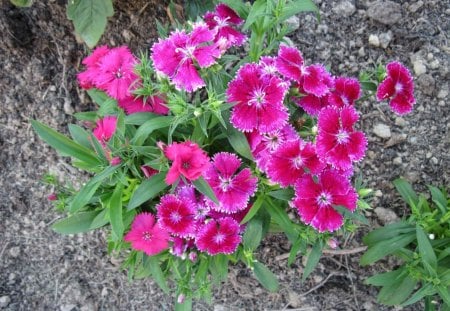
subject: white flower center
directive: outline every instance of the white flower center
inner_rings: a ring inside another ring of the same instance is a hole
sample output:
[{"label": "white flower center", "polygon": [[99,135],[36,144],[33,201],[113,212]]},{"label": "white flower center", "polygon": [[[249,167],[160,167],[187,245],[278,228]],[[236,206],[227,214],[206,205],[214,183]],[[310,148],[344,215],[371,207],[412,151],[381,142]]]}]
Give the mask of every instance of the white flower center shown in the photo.
[{"label": "white flower center", "polygon": [[340,130],[338,134],[336,136],[337,140],[339,144],[343,144],[347,143],[349,138],[349,134],[344,130]]},{"label": "white flower center", "polygon": [[398,93],[402,91],[403,89],[403,85],[401,83],[397,82],[394,88],[395,88],[396,93]]},{"label": "white flower center", "polygon": [[316,199],[316,201],[320,207],[331,205],[332,201],[332,195],[326,192],[321,192],[319,196]]},{"label": "white flower center", "polygon": [[152,234],[150,232],[146,231],[144,233],[143,231],[142,238],[145,241],[150,241],[152,237]]},{"label": "white flower center", "polygon": [[259,108],[261,105],[265,103],[265,98],[266,94],[263,90],[259,89],[253,92],[252,97],[249,101],[248,104],[249,106],[254,105]]},{"label": "white flower center", "polygon": [[219,232],[219,233],[216,234],[213,239],[215,243],[220,244],[223,242],[224,242],[225,238],[225,235],[224,234]]},{"label": "white flower center", "polygon": [[221,188],[223,192],[227,192],[231,187],[232,186],[232,182],[231,178],[227,178],[219,177],[220,183],[220,188]]},{"label": "white flower center", "polygon": [[177,211],[173,211],[172,213],[171,211],[170,217],[171,221],[175,223],[177,223],[181,221],[182,217]]},{"label": "white flower center", "polygon": [[302,157],[300,155],[298,156],[292,160],[293,163],[295,168],[298,169],[299,169],[303,166],[304,162]]}]

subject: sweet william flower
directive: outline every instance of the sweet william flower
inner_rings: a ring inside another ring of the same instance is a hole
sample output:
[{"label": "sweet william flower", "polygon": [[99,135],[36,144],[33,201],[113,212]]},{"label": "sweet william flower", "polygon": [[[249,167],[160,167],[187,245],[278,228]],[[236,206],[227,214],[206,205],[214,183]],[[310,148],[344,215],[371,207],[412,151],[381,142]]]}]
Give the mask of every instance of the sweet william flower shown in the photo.
[{"label": "sweet william flower", "polygon": [[399,115],[403,115],[411,112],[414,104],[415,104],[414,91],[414,85],[412,76],[408,69],[398,62],[391,62],[386,66],[387,76],[378,86],[376,95],[378,102],[389,98],[389,104],[392,110]]},{"label": "sweet william flower", "polygon": [[149,96],[144,102],[144,98],[140,97],[135,99],[133,96],[129,96],[123,99],[118,101],[118,106],[125,110],[126,114],[132,114],[142,112],[151,112],[157,114],[163,115],[167,115],[169,111],[168,106],[167,108],[165,101],[159,96],[155,95],[153,96]]},{"label": "sweet william flower", "polygon": [[168,242],[170,237],[168,233],[163,229],[159,225],[155,220],[155,218],[152,214],[148,213],[141,213],[135,217],[131,226],[131,230],[125,235],[124,239],[126,242],[130,242],[133,249],[145,252],[148,256],[152,256],[157,254],[168,248]]},{"label": "sweet william flower", "polygon": [[98,74],[100,70],[100,65],[102,58],[111,50],[106,46],[100,46],[95,48],[91,54],[81,62],[87,67],[85,71],[78,74],[77,78],[80,85],[83,89],[90,89],[95,87],[94,81]]},{"label": "sweet william flower", "polygon": [[331,232],[340,228],[343,223],[343,216],[333,208],[334,205],[342,206],[352,212],[356,209],[357,195],[356,191],[351,187],[350,183],[346,177],[340,175],[336,172],[325,170],[318,177],[317,183],[311,175],[305,175],[298,180],[295,185],[295,191],[296,195],[293,202],[293,206],[297,209],[301,219],[304,223],[310,225],[320,232],[330,231]]},{"label": "sweet william flower", "polygon": [[205,152],[195,143],[190,141],[188,141],[181,143],[173,143],[165,147],[164,148],[164,154],[169,160],[173,161],[165,180],[167,184],[172,184],[182,175],[187,179],[192,181],[197,179],[201,176],[202,172],[208,168],[209,164],[209,160]]},{"label": "sweet william flower", "polygon": [[169,194],[162,197],[159,204],[156,206],[158,219],[159,219],[161,226],[169,232],[180,237],[192,237],[196,231],[196,222],[195,218],[196,212],[195,206],[188,200],[184,200],[175,195]]},{"label": "sweet william flower", "polygon": [[117,122],[117,117],[115,116],[107,116],[102,119],[99,119],[96,124],[96,128],[94,129],[93,134],[102,145],[104,146],[106,142],[107,142],[111,139],[114,134],[116,130]]},{"label": "sweet william flower", "polygon": [[361,88],[360,84],[358,80],[354,78],[339,77],[334,80],[334,88],[329,95],[328,98],[329,103],[337,107],[343,107],[349,105],[354,105],[355,101],[359,99],[361,95]]},{"label": "sweet william flower", "polygon": [[299,82],[304,68],[304,60],[302,55],[300,51],[295,48],[284,45],[281,45],[278,52],[278,55],[275,62],[276,67],[281,74],[287,78],[295,81]]},{"label": "sweet william flower", "polygon": [[195,239],[195,244],[200,251],[208,253],[209,255],[228,254],[235,252],[241,240],[240,231],[240,226],[238,222],[230,217],[225,217],[218,219],[212,219],[208,222],[199,228],[198,232]]}]

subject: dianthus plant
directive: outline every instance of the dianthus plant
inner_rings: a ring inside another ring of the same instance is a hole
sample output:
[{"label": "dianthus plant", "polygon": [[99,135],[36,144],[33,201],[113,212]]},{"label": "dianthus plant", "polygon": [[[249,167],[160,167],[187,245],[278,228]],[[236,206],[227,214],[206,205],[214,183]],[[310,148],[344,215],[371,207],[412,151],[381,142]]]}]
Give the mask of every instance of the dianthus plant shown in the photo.
[{"label": "dianthus plant", "polygon": [[[252,5],[234,1],[219,4],[200,19],[163,36],[138,58],[126,47],[99,47],[83,60],[84,70],[77,75],[79,83],[99,106],[97,111],[76,113],[76,117],[83,122],[83,126],[69,125],[72,140],[33,120],[34,129],[47,142],[66,156],[72,157],[73,165],[93,174],[92,178],[77,191],[67,188],[50,196],[70,215],[52,226],[57,232],[71,234],[103,227],[111,228],[107,248],[120,256],[131,277],[152,276],[164,291],[174,290],[179,303],[188,305],[194,297],[209,298],[213,284],[219,284],[226,276],[229,263],[243,262],[268,290],[277,290],[277,278],[253,255],[262,239],[268,232],[284,232],[292,245],[288,263],[292,263],[298,254],[309,255],[303,277],[307,277],[317,263],[324,247],[336,247],[337,240],[356,229],[356,221],[365,221],[361,211],[368,206],[361,198],[369,193],[353,180],[354,165],[363,159],[367,146],[367,138],[358,128],[357,100],[361,98],[362,87],[358,79],[350,77],[335,77],[321,64],[308,64],[299,49],[283,39],[290,30],[284,21],[303,10],[317,11],[312,1],[279,1],[255,1]],[[379,100],[389,100],[393,110],[400,114],[409,113],[414,103],[412,78],[407,69],[393,61],[375,83],[381,83],[375,96]],[[375,87],[366,74],[363,86]]]}]

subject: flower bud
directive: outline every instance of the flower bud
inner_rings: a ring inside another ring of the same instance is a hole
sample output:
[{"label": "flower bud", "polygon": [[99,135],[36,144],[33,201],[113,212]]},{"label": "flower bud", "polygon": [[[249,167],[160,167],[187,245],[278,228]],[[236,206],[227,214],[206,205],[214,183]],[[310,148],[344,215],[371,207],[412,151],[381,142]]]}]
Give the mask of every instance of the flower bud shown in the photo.
[{"label": "flower bud", "polygon": [[157,173],[158,173],[158,171],[147,165],[143,165],[140,167],[143,173],[146,178],[149,178]]},{"label": "flower bud", "polygon": [[195,252],[190,252],[188,257],[191,262],[195,263],[197,259],[197,253]]},{"label": "flower bud", "polygon": [[336,249],[338,247],[339,243],[335,238],[331,238],[327,241],[327,245],[332,249]]},{"label": "flower bud", "polygon": [[195,117],[198,117],[202,115],[202,111],[199,109],[195,109],[193,114],[194,114]]},{"label": "flower bud", "polygon": [[177,298],[177,303],[179,304],[183,304],[185,300],[185,295],[183,294],[179,294]]},{"label": "flower bud", "polygon": [[110,160],[110,164],[113,166],[118,165],[122,162],[121,161],[120,157],[115,157]]},{"label": "flower bud", "polygon": [[429,234],[429,238],[430,240],[434,240],[435,239],[435,235],[433,234]]},{"label": "flower bud", "polygon": [[49,201],[54,201],[58,199],[56,193],[52,193],[48,195],[47,198]]}]

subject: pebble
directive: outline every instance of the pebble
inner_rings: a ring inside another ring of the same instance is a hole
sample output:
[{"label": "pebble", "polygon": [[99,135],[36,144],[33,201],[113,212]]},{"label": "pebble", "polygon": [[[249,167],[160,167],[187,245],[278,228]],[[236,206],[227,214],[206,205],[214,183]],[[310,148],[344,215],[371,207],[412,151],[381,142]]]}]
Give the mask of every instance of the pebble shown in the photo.
[{"label": "pebble", "polygon": [[376,46],[374,47],[379,47],[380,45],[380,41],[378,36],[374,34],[370,34],[372,35],[369,35],[369,40],[368,38],[369,44],[369,45]]},{"label": "pebble", "polygon": [[379,0],[371,3],[367,11],[367,15],[372,19],[380,23],[387,25],[392,25],[398,22],[402,18],[401,5],[392,1],[385,1]]},{"label": "pebble", "polygon": [[434,155],[430,152],[427,152],[426,154],[426,158],[429,159]]},{"label": "pebble", "polygon": [[373,129],[373,133],[379,137],[384,138],[390,138],[391,136],[391,132],[389,126],[386,125],[381,123],[379,123],[375,125]]},{"label": "pebble", "polygon": [[378,207],[373,210],[379,219],[383,224],[388,224],[396,222],[399,219],[397,215],[392,210],[381,207]]},{"label": "pebble", "polygon": [[294,308],[298,308],[302,306],[303,305],[303,301],[301,300],[301,296],[297,293],[295,291],[291,291],[291,289],[288,293],[288,297],[289,305]]},{"label": "pebble", "polygon": [[20,248],[18,246],[14,246],[16,247],[12,247],[9,251],[10,256],[11,254],[11,257],[17,258],[20,254]]},{"label": "pebble", "polygon": [[419,76],[426,73],[427,70],[425,65],[422,59],[418,58],[416,58],[413,62],[413,68],[416,76]]},{"label": "pebble", "polygon": [[437,158],[436,157],[432,157],[431,160],[431,162],[435,165],[437,165],[439,162]]},{"label": "pebble", "polygon": [[77,306],[74,304],[63,304],[65,305],[61,305],[60,310],[61,311],[70,311],[75,310]]},{"label": "pebble", "polygon": [[358,54],[360,57],[364,57],[366,55],[365,52],[364,46],[363,46],[358,50]]},{"label": "pebble", "polygon": [[395,120],[395,125],[402,127],[406,126],[407,124],[407,123],[404,118],[400,117],[396,117]]},{"label": "pebble", "polygon": [[442,89],[438,92],[437,97],[437,98],[442,99],[446,98],[448,95],[448,90],[446,89]]},{"label": "pebble", "polygon": [[440,65],[440,63],[438,59],[434,59],[436,60],[432,60],[429,64],[429,67],[432,69],[438,69]]},{"label": "pebble", "polygon": [[379,42],[382,48],[386,49],[389,45],[392,39],[392,33],[393,32],[389,31],[388,32],[380,34],[379,38]]},{"label": "pebble", "polygon": [[401,157],[397,157],[393,159],[393,163],[397,165],[401,165],[402,163],[402,159]]},{"label": "pebble", "polygon": [[417,82],[418,87],[421,89],[424,94],[428,95],[432,95],[434,91],[435,87],[435,81],[433,77],[431,75],[427,74],[423,74],[418,77]]},{"label": "pebble", "polygon": [[333,12],[339,15],[346,17],[348,17],[352,15],[356,12],[356,8],[354,4],[352,2],[345,0],[344,1],[340,1],[337,5],[332,8]]},{"label": "pebble", "polygon": [[11,300],[12,299],[8,296],[7,295],[0,297],[0,308],[6,308],[9,304]]},{"label": "pebble", "polygon": [[298,16],[294,15],[287,19],[285,22],[289,29],[295,30],[299,29],[300,25],[300,20]]},{"label": "pebble", "polygon": [[417,12],[423,5],[424,4],[423,1],[418,1],[409,5],[408,10],[413,13]]}]

